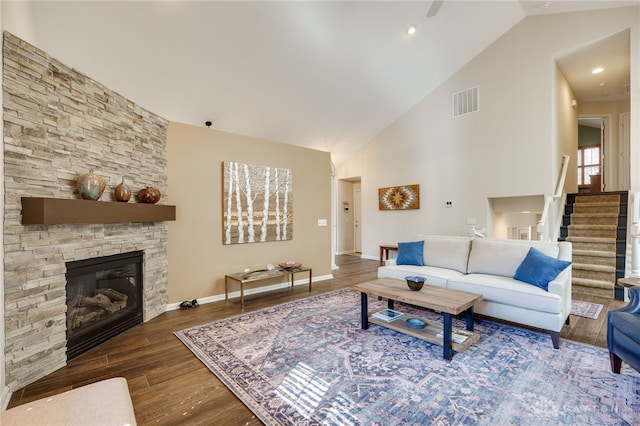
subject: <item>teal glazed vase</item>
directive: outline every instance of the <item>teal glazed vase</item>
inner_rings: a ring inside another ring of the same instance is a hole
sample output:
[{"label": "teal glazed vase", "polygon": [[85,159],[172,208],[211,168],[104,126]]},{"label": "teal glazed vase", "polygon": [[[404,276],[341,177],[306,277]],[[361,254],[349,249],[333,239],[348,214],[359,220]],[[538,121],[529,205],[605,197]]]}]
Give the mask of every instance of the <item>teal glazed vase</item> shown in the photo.
[{"label": "teal glazed vase", "polygon": [[102,195],[106,186],[106,182],[105,179],[91,172],[80,175],[76,180],[77,190],[81,198],[89,200],[98,200]]}]

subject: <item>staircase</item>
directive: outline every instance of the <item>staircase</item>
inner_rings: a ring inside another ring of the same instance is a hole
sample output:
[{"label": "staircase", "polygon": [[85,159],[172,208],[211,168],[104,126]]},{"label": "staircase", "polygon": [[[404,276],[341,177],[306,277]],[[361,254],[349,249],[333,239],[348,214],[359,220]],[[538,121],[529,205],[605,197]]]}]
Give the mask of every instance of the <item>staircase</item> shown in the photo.
[{"label": "staircase", "polygon": [[589,294],[609,298],[622,299],[622,293],[614,288],[617,279],[624,276],[625,264],[627,213],[628,192],[587,193],[568,194],[559,239],[571,242],[573,247],[572,270],[572,285],[573,293]]}]

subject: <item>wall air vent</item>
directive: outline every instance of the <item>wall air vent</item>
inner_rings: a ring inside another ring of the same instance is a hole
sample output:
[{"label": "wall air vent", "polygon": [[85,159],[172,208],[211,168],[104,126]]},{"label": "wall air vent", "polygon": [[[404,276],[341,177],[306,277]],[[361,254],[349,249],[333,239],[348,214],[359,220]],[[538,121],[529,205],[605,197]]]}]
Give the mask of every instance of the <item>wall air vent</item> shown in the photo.
[{"label": "wall air vent", "polygon": [[453,109],[452,114],[454,118],[479,111],[479,86],[475,86],[475,87],[457,92],[452,95],[452,103]]}]

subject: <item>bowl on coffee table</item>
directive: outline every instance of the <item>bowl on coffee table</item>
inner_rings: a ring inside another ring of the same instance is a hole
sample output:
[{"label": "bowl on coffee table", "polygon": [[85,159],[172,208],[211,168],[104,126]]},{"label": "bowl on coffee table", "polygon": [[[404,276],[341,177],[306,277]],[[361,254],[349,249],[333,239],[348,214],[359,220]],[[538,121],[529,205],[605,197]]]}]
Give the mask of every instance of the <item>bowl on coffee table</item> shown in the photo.
[{"label": "bowl on coffee table", "polygon": [[405,279],[409,288],[413,291],[417,291],[421,290],[426,280],[426,278],[418,276],[406,276]]}]

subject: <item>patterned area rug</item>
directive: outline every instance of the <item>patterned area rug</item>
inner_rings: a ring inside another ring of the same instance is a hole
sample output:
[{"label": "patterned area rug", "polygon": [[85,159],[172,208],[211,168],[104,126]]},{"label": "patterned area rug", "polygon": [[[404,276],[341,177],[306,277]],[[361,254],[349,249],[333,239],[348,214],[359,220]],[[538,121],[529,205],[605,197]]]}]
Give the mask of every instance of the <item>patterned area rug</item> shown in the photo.
[{"label": "patterned area rug", "polygon": [[599,315],[603,308],[603,305],[595,303],[575,300],[572,300],[571,313],[573,315],[584,317],[592,319],[597,319]]},{"label": "patterned area rug", "polygon": [[[439,425],[578,424],[583,425],[640,424],[640,374],[623,364],[622,375],[610,373],[608,353],[605,349],[562,339],[560,350],[554,350],[549,335],[484,320],[477,320],[475,330],[481,334],[479,342],[449,361],[443,360],[441,347],[374,325],[365,331],[360,329],[360,294],[352,289],[343,289],[179,331],[174,334],[267,425]],[[418,315],[428,321],[438,319],[440,315],[396,303],[396,308],[410,315]],[[370,296],[368,306],[384,308],[386,304]],[[464,327],[464,323],[455,317],[454,327]]]}]

